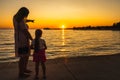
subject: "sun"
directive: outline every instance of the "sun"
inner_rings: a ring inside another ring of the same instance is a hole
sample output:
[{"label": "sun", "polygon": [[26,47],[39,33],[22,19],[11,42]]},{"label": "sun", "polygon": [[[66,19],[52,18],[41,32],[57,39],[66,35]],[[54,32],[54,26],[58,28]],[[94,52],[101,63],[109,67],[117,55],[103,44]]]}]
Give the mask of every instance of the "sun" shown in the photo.
[{"label": "sun", "polygon": [[65,27],[65,25],[62,25],[61,28],[64,29]]}]

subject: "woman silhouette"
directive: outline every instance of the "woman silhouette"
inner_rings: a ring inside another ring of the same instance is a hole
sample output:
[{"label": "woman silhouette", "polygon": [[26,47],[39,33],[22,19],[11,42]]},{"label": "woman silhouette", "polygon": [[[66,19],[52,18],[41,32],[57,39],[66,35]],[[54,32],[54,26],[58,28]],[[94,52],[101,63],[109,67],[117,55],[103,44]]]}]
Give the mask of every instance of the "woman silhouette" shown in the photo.
[{"label": "woman silhouette", "polygon": [[27,20],[28,13],[29,15],[29,11],[26,7],[22,7],[22,9],[21,7],[15,15],[14,15],[13,19],[14,31],[15,45],[15,54],[17,57],[21,57],[19,59],[18,65],[19,63],[19,77],[22,78],[30,76],[30,75],[24,73],[29,73],[32,71],[28,70],[27,71],[27,66],[28,60],[30,53],[30,47],[29,40],[33,40],[28,30],[28,25],[27,27],[26,22],[30,22],[30,21],[34,22],[32,21],[34,20]]}]

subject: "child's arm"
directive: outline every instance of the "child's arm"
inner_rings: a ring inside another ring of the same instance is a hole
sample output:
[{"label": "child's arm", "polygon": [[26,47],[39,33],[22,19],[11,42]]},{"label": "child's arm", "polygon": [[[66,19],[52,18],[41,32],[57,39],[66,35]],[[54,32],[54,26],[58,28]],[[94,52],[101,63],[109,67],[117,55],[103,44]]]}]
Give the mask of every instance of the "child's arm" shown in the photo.
[{"label": "child's arm", "polygon": [[46,43],[44,39],[44,41],[45,51],[47,48]]}]

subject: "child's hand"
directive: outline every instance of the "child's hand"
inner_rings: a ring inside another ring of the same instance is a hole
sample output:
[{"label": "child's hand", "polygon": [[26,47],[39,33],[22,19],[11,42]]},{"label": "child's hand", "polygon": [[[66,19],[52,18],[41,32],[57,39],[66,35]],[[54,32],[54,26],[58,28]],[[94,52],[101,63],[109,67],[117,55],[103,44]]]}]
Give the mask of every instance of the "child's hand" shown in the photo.
[{"label": "child's hand", "polygon": [[30,49],[34,49],[33,43],[31,41]]}]

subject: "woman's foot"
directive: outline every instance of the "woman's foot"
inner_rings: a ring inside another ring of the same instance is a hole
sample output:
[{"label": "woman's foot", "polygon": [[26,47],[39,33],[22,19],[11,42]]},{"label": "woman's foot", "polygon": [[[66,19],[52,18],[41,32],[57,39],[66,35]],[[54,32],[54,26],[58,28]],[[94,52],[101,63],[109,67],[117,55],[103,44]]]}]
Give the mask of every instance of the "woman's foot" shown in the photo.
[{"label": "woman's foot", "polygon": [[23,72],[26,73],[31,73],[32,71],[27,69]]},{"label": "woman's foot", "polygon": [[46,80],[46,76],[43,76],[43,80]]},{"label": "woman's foot", "polygon": [[30,76],[29,74],[19,74],[19,78],[26,78]]},{"label": "woman's foot", "polygon": [[34,80],[39,80],[39,77],[37,76],[35,76]]}]

